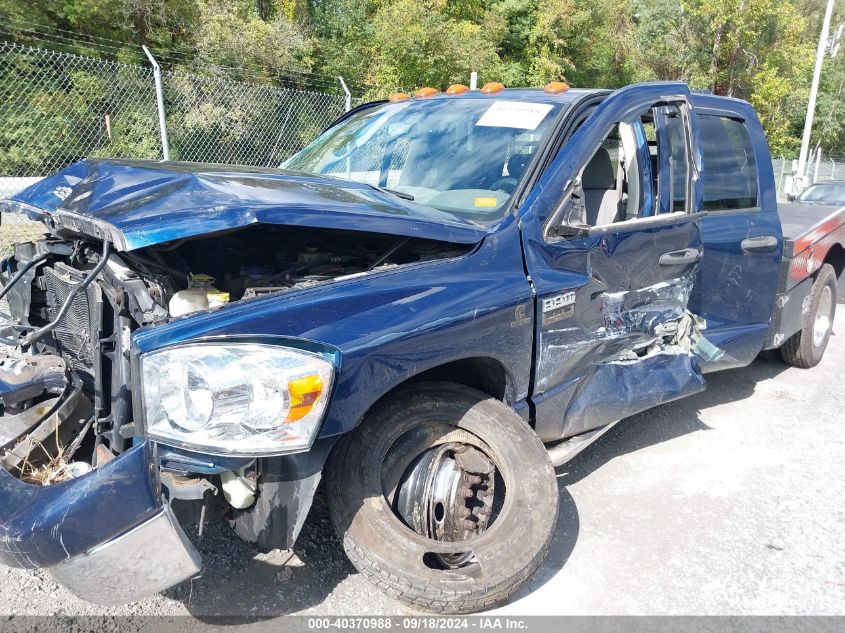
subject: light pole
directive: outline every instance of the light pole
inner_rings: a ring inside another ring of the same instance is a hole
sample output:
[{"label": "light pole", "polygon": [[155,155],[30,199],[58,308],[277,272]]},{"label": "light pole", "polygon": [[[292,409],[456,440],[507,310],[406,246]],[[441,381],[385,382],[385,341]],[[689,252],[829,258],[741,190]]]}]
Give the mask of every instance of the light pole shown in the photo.
[{"label": "light pole", "polygon": [[[838,47],[835,42],[829,42],[828,36],[835,0],[828,0],[817,49],[815,67],[813,76],[799,158],[797,172],[793,180],[793,193],[798,194],[803,190],[810,140],[821,72],[825,54],[829,50],[833,56],[838,52]],[[841,37],[841,28],[838,33]]]}]

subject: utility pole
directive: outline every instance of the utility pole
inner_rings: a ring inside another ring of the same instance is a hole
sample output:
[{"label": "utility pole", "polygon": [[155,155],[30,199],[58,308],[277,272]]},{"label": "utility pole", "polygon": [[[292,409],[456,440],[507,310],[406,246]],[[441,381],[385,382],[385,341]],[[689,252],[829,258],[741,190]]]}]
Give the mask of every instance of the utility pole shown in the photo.
[{"label": "utility pole", "polygon": [[797,172],[793,180],[793,194],[799,194],[804,188],[810,139],[822,67],[825,56],[829,49],[833,52],[835,45],[831,46],[828,38],[834,5],[834,0],[828,0],[818,44],[814,73],[812,81],[799,158]]}]

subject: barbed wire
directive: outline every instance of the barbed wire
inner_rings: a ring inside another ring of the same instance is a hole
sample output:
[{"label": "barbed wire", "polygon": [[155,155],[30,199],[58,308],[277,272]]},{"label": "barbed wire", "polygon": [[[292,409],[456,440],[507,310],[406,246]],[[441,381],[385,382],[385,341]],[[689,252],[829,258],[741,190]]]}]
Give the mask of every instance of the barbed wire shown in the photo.
[{"label": "barbed wire", "polygon": [[[162,157],[153,74],[150,66],[103,59],[12,42],[0,41],[0,92],[4,100],[4,123],[0,133],[0,197],[11,195],[41,177],[54,173],[72,162],[88,157],[158,159]],[[172,159],[274,167],[298,150],[344,112],[346,99],[343,94],[302,88],[241,81],[223,73],[196,72],[195,67],[175,66],[162,71],[163,94]]]},{"label": "barbed wire", "polygon": [[[290,83],[323,90],[341,91],[337,78],[325,79],[315,79],[305,74],[301,75],[295,71],[271,69],[267,70],[261,70],[256,66],[248,66],[241,68],[205,63],[191,58],[177,59],[167,55],[161,54],[156,51],[155,56],[158,62],[164,66],[174,66],[183,65],[190,66],[197,72],[238,74],[247,79],[266,81],[274,79],[280,83]],[[37,34],[32,41],[54,45],[66,45],[71,49],[59,51],[68,54],[76,54],[76,50],[80,48],[89,50],[95,53],[102,53],[102,48],[111,48],[113,52],[108,55],[114,57],[132,55],[140,65],[147,61],[135,51],[127,46],[123,48],[115,48],[104,45],[96,45],[86,41],[80,41],[43,34]],[[0,35],[16,39],[22,33],[0,26]],[[354,84],[350,88],[360,92],[359,87]],[[55,37],[58,41],[50,39]]]},{"label": "barbed wire", "polygon": [[[23,38],[65,47],[78,47],[115,57],[129,55],[135,57],[139,63],[145,63],[145,58],[138,47],[124,41],[39,24],[16,18],[13,23],[0,24],[0,34],[16,39]],[[156,60],[163,65],[188,65],[205,72],[238,73],[250,78],[263,80],[274,79],[281,82],[298,83],[316,88],[340,91],[338,78],[330,75],[295,69],[269,68],[247,61],[236,67],[200,61],[194,56],[176,51],[159,51],[152,47]],[[352,92],[364,93],[370,86],[350,78],[346,83]]]}]

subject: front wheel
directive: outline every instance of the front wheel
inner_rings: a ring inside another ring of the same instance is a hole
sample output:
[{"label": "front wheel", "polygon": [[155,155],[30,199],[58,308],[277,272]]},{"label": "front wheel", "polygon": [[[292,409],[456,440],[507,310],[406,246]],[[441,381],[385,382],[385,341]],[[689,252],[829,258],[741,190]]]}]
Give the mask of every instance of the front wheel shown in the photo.
[{"label": "front wheel", "polygon": [[396,598],[434,612],[465,613],[488,608],[509,596],[530,577],[547,555],[555,529],[558,509],[558,492],[554,470],[544,446],[529,426],[506,405],[476,390],[452,383],[421,383],[402,389],[378,403],[334,458],[328,482],[331,513],[349,559],[364,576]]},{"label": "front wheel", "polygon": [[836,274],[832,266],[824,264],[817,274],[808,297],[809,306],[804,318],[801,330],[785,341],[780,349],[781,357],[787,364],[803,368],[813,367],[821,361],[830,338],[835,314],[837,297]]}]

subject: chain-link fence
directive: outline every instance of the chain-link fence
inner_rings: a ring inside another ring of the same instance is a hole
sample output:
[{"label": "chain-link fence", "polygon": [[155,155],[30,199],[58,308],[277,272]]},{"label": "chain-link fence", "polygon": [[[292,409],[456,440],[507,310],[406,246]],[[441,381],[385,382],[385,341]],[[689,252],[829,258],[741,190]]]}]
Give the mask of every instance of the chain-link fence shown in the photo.
[{"label": "chain-link fence", "polygon": [[[0,41],[0,198],[8,196],[75,161],[89,157],[160,159],[163,155],[152,67],[111,61]],[[348,98],[339,89],[338,93],[236,81],[222,69],[177,67],[161,72],[166,127],[169,139],[170,159],[274,167],[302,147],[344,111]],[[0,229],[0,252],[12,242],[30,238],[41,226],[7,214]],[[815,153],[807,171],[811,181],[845,179],[845,158],[823,157],[819,162]],[[778,155],[772,160],[779,198],[784,200],[793,170],[793,159]]]},{"label": "chain-link fence", "polygon": [[[806,172],[808,177],[806,183],[807,185],[817,182],[836,180],[845,180],[845,157],[825,157],[823,153],[820,159],[814,154],[808,163]],[[791,182],[794,172],[797,168],[797,159],[787,157],[783,155],[773,156],[772,162],[778,197],[779,200],[785,200],[787,195],[792,192]]]},{"label": "chain-link fence", "polygon": [[[156,123],[155,93],[151,70],[142,67],[0,42],[0,158],[0,198],[9,195],[83,157],[96,156],[145,158],[161,158],[160,143],[154,131]],[[40,226],[13,215],[3,217],[2,242],[7,243],[30,237]]]},{"label": "chain-link fence", "polygon": [[275,167],[306,144],[344,112],[345,99],[343,95],[245,83],[214,75],[181,69],[162,73],[171,160],[181,160]]},{"label": "chain-link fence", "polygon": [[[153,72],[151,67],[109,61],[0,41],[0,94],[2,113],[0,129],[0,198],[6,197],[82,158],[92,157],[159,159],[163,157]],[[164,106],[171,160],[276,166],[316,136],[324,128],[345,111],[346,95],[232,80],[221,70],[181,67],[162,71]],[[12,214],[3,218],[1,244],[28,238],[38,226]]]}]

